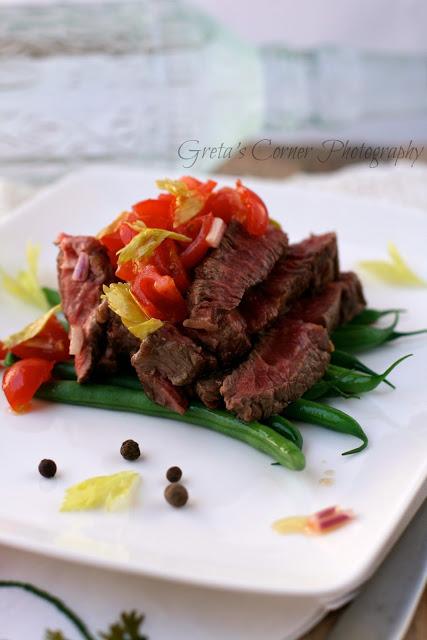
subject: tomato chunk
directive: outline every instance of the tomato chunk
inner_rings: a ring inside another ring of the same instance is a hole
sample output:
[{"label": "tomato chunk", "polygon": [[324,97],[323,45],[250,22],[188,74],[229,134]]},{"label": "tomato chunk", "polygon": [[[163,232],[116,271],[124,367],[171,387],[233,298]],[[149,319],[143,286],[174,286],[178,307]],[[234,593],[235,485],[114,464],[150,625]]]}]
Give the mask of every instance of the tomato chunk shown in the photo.
[{"label": "tomato chunk", "polygon": [[157,199],[147,199],[137,203],[132,207],[133,211],[137,214],[138,218],[144,222],[148,228],[159,228],[171,230],[173,225],[173,213],[175,200],[174,196],[168,194],[164,194]]},{"label": "tomato chunk", "polygon": [[152,258],[152,262],[161,275],[170,275],[174,280],[176,285],[181,292],[185,292],[190,285],[190,281],[178,251],[175,241],[166,238],[156,250]]},{"label": "tomato chunk", "polygon": [[142,307],[149,316],[163,320],[167,320],[171,322],[179,322],[187,317],[187,308],[186,303],[175,283],[172,277],[168,275],[161,275],[155,267],[151,265],[147,265],[137,276],[131,286],[131,291]]},{"label": "tomato chunk", "polygon": [[19,412],[26,408],[29,403],[38,389],[42,384],[50,379],[52,370],[54,363],[40,358],[28,358],[17,362],[7,369],[3,377],[2,386],[3,390],[8,401],[13,410]]},{"label": "tomato chunk", "polygon": [[10,349],[14,355],[20,358],[40,358],[50,361],[64,361],[70,359],[69,350],[69,340],[67,332],[59,321],[55,316],[51,316],[46,324],[40,332],[35,336],[15,346]]},{"label": "tomato chunk", "polygon": [[269,219],[267,207],[260,197],[254,192],[243,185],[240,180],[237,180],[236,185],[236,189],[246,210],[245,229],[252,235],[258,236],[263,235],[267,231]]}]

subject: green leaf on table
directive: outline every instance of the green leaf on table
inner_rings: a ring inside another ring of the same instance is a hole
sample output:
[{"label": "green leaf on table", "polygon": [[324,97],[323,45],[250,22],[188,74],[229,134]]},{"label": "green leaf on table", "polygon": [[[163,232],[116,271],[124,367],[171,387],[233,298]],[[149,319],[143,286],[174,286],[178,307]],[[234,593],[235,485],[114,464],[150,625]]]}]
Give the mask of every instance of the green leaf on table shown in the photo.
[{"label": "green leaf on table", "polygon": [[14,277],[9,274],[0,268],[0,281],[4,289],[14,296],[30,304],[32,304],[46,311],[49,307],[46,297],[38,281],[38,264],[40,252],[40,246],[28,242],[26,249],[27,268],[22,270]]},{"label": "green leaf on table", "polygon": [[377,278],[391,284],[403,286],[408,285],[426,287],[427,281],[412,270],[406,261],[402,256],[394,243],[388,243],[388,251],[390,260],[366,260],[359,263],[360,267]]}]

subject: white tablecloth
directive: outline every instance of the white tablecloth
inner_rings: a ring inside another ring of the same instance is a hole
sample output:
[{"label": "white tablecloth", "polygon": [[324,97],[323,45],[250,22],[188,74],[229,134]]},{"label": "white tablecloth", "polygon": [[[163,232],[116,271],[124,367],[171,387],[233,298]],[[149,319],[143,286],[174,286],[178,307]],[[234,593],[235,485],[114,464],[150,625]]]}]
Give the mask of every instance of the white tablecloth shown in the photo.
[{"label": "white tablecloth", "polygon": [[[81,566],[0,547],[0,579],[14,579],[29,582],[52,592],[61,598],[84,619],[93,631],[104,630],[115,620],[121,611],[135,608],[146,615],[143,631],[153,640],[280,640],[292,630],[301,629],[301,621],[306,627],[318,619],[322,612],[315,601],[222,592],[146,579]],[[298,176],[292,180],[308,188],[346,192],[358,196],[367,196],[421,208],[427,212],[427,167],[423,165],[413,166],[373,168],[358,167],[319,177]],[[14,590],[1,590],[0,595],[0,640],[43,640],[45,628],[61,629],[68,640],[78,640],[79,636],[55,609],[30,595]],[[0,181],[0,214],[10,214],[13,207],[33,194],[33,189]]]}]

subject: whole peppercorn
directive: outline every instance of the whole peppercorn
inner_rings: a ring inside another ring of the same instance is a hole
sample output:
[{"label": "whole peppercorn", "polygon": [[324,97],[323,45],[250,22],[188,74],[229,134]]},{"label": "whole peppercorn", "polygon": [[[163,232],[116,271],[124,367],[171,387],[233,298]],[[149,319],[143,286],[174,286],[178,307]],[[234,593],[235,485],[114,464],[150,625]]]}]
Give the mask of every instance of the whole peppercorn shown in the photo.
[{"label": "whole peppercorn", "polygon": [[123,458],[129,461],[134,461],[139,458],[141,454],[140,449],[138,443],[131,439],[130,439],[123,442],[120,449],[120,452]]},{"label": "whole peppercorn", "polygon": [[55,476],[57,469],[57,465],[53,460],[49,459],[42,459],[38,466],[39,473],[46,478],[51,478]]},{"label": "whole peppercorn", "polygon": [[182,507],[187,503],[188,499],[188,493],[186,488],[182,485],[178,483],[174,483],[167,486],[164,492],[165,500],[170,504],[175,507]]},{"label": "whole peppercorn", "polygon": [[169,482],[174,483],[179,482],[182,476],[182,470],[177,466],[173,466],[168,469],[166,473],[166,477]]}]

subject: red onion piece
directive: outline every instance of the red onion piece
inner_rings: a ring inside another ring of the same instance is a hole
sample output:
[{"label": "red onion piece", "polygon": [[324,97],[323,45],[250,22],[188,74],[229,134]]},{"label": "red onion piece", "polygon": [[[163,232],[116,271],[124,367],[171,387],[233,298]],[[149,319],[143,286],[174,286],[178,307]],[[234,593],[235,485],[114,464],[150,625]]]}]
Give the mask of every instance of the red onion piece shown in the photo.
[{"label": "red onion piece", "polygon": [[88,254],[84,252],[81,252],[77,260],[72,276],[72,280],[82,282],[86,281],[89,274],[90,263]]},{"label": "red onion piece", "polygon": [[218,217],[214,217],[210,229],[206,237],[206,241],[208,245],[215,248],[219,246],[226,229],[226,225],[224,221]]},{"label": "red onion piece", "polygon": [[84,336],[83,329],[75,324],[70,327],[69,339],[70,337],[70,344],[69,351],[70,355],[77,355],[81,351],[84,341]]}]

